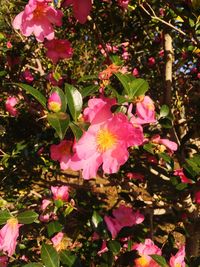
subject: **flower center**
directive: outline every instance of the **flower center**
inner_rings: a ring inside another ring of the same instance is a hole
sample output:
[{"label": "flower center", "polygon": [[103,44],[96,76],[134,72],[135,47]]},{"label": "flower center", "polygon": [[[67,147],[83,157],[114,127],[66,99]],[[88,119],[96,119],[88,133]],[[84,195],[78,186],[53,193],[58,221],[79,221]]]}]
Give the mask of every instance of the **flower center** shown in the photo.
[{"label": "flower center", "polygon": [[9,225],[14,227],[18,224],[18,220],[15,218],[13,217],[9,219],[8,218],[7,222]]},{"label": "flower center", "polygon": [[141,257],[136,259],[135,262],[137,266],[141,266],[145,267],[150,266],[149,264],[149,260],[144,256]]},{"label": "flower center", "polygon": [[115,136],[112,132],[111,132],[106,129],[104,129],[100,130],[97,134],[97,138],[98,150],[101,152],[105,152],[105,151],[110,149],[111,148],[116,144],[117,140],[116,134]]},{"label": "flower center", "polygon": [[39,19],[45,16],[46,14],[46,6],[38,4],[36,8],[33,13],[35,19]]}]

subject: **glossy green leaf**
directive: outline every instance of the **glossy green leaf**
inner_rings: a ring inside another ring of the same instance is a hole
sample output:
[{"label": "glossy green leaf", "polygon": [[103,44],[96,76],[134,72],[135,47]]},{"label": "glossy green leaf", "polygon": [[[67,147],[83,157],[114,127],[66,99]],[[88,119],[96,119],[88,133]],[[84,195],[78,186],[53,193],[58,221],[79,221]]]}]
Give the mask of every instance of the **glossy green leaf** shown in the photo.
[{"label": "glossy green leaf", "polygon": [[121,248],[121,246],[119,242],[115,240],[110,240],[107,245],[108,245],[109,250],[113,252],[115,254],[119,253],[119,252]]},{"label": "glossy green leaf", "polygon": [[45,267],[58,267],[60,266],[60,262],[58,253],[57,252],[54,248],[53,246],[46,244],[43,243],[42,245],[41,252],[41,257],[43,264],[44,262]]},{"label": "glossy green leaf", "polygon": [[103,221],[102,217],[97,213],[99,212],[94,211],[92,217],[92,222],[96,229],[98,227],[99,223],[101,223]]},{"label": "glossy green leaf", "polygon": [[62,263],[67,265],[67,267],[81,267],[81,265],[80,261],[76,255],[72,254],[72,252],[70,251],[61,251],[60,255],[61,261]]},{"label": "glossy green leaf", "polygon": [[17,217],[18,221],[23,224],[30,224],[34,222],[38,219],[38,214],[36,212],[32,211],[27,211],[20,213]]},{"label": "glossy green leaf", "polygon": [[49,238],[50,237],[56,233],[57,233],[61,231],[62,231],[63,227],[58,221],[52,221],[54,222],[50,222],[47,226],[47,230]]},{"label": "glossy green leaf", "polygon": [[82,96],[83,98],[87,96],[90,96],[94,93],[98,91],[99,87],[100,86],[95,85],[91,85],[91,86],[86,87],[82,89],[81,94],[82,92]]},{"label": "glossy green leaf", "polygon": [[170,111],[168,106],[166,105],[162,105],[161,110],[160,108],[160,113],[159,117],[162,118],[160,117],[164,117],[168,116],[169,112]]},{"label": "glossy green leaf", "polygon": [[26,93],[30,94],[46,109],[47,109],[46,104],[46,99],[44,95],[37,89],[36,89],[29,85],[20,83],[16,83],[14,84],[20,87],[24,90],[26,91]]},{"label": "glossy green leaf", "polygon": [[143,95],[147,92],[149,87],[148,82],[143,79],[139,78],[136,79],[135,79],[131,82],[130,86],[129,97],[134,98],[132,97],[137,97]]},{"label": "glossy green leaf", "polygon": [[79,126],[74,123],[70,123],[69,126],[71,129],[77,141],[80,139],[83,134],[83,132]]},{"label": "glossy green leaf", "polygon": [[160,267],[169,267],[169,266],[166,261],[164,257],[163,257],[159,255],[156,254],[152,255],[148,255],[152,257],[152,259],[158,263]]},{"label": "glossy green leaf", "polygon": [[115,73],[115,75],[121,83],[123,87],[128,95],[130,94],[130,90],[131,86],[130,88],[131,83],[131,81],[132,83],[135,78],[133,77],[134,76],[129,74]]},{"label": "glossy green leaf", "polygon": [[82,96],[80,92],[73,86],[69,84],[65,84],[65,94],[67,98],[68,106],[71,114],[74,120],[77,121],[77,119],[80,114],[82,110],[83,101],[82,100]]},{"label": "glossy green leaf", "polygon": [[96,79],[97,80],[98,79],[98,75],[86,75],[82,77],[78,80],[78,83],[89,80],[95,80]]},{"label": "glossy green leaf", "polygon": [[0,211],[0,225],[5,224],[10,217],[11,219],[12,215],[6,210],[4,211]]},{"label": "glossy green leaf", "polygon": [[69,125],[69,117],[66,113],[60,112],[56,112],[58,113],[48,113],[47,118],[47,119],[49,123],[55,130],[57,134],[61,140],[64,138],[66,132]]}]

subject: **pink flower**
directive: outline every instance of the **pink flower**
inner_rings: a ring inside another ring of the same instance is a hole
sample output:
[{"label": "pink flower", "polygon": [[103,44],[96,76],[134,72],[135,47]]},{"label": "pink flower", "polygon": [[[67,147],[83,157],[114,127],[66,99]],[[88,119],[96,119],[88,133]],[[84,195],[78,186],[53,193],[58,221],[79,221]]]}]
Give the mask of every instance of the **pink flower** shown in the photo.
[{"label": "pink flower", "polygon": [[148,57],[148,65],[151,67],[155,65],[155,61],[156,62],[154,57],[150,57],[149,59]]},{"label": "pink flower", "polygon": [[73,53],[73,48],[72,50],[71,44],[68,40],[64,40],[52,39],[54,40],[46,41],[45,44],[45,48],[47,49],[46,56],[50,59],[51,59],[54,64],[56,64],[60,59],[71,58]]},{"label": "pink flower", "polygon": [[177,150],[178,146],[176,143],[167,139],[161,139],[159,135],[154,135],[151,139],[152,142],[158,144],[164,145],[164,147],[168,149],[168,150],[172,152]]},{"label": "pink flower", "polygon": [[65,0],[63,4],[63,6],[68,6],[72,5],[73,9],[73,12],[74,16],[79,22],[83,24],[85,23],[90,12],[92,8],[92,1],[90,0]]},{"label": "pink flower", "polygon": [[137,68],[134,68],[132,72],[132,74],[136,77],[140,76],[139,75],[139,72]]},{"label": "pink flower", "polygon": [[119,232],[123,227],[131,227],[134,225],[142,223],[144,219],[144,217],[139,211],[133,212],[133,210],[131,208],[124,205],[120,205],[117,209],[113,210],[112,215],[113,213],[113,217],[109,216],[105,216],[104,219],[110,232],[111,232],[112,238],[115,238]]},{"label": "pink flower", "polygon": [[54,37],[54,30],[52,26],[53,23],[57,26],[61,26],[62,24],[62,19],[63,15],[62,11],[58,10],[57,10],[53,7],[49,5],[50,0],[29,0],[28,4],[25,7],[24,11],[23,11],[16,16],[13,22],[13,26],[15,29],[19,29],[24,36],[29,36],[33,33],[38,41],[43,43],[45,37],[46,38],[51,41]]},{"label": "pink flower", "polygon": [[45,211],[47,207],[48,207],[51,202],[51,201],[47,199],[43,199],[42,201],[41,208],[42,211]]},{"label": "pink flower", "polygon": [[158,265],[149,255],[155,254],[160,255],[162,254],[161,249],[157,247],[151,239],[145,239],[145,242],[143,243],[135,244],[132,248],[133,250],[137,250],[138,253],[140,257],[135,260],[135,267],[159,267],[159,263]]},{"label": "pink flower", "polygon": [[108,251],[108,248],[105,240],[103,240],[101,248],[97,253],[100,257],[103,253],[104,253]]},{"label": "pink flower", "polygon": [[175,176],[179,176],[181,180],[182,183],[187,183],[191,184],[194,182],[192,180],[186,177],[183,171],[183,168],[179,169],[174,170],[174,174]]},{"label": "pink flower", "polygon": [[50,150],[50,156],[52,160],[59,161],[61,169],[67,169],[69,166],[69,164],[71,156],[71,149],[73,144],[72,141],[64,140],[63,140],[57,145],[51,145]]},{"label": "pink flower", "polygon": [[183,267],[187,266],[185,264],[184,257],[185,259],[185,246],[183,245],[176,254],[177,255],[171,256],[169,263],[170,265],[170,267]]},{"label": "pink flower", "polygon": [[51,186],[51,190],[53,195],[53,199],[56,200],[68,201],[69,197],[69,190],[68,186]]},{"label": "pink flower", "polygon": [[59,112],[61,109],[62,104],[61,99],[58,93],[57,92],[53,92],[48,99],[48,109],[51,111],[55,112]]},{"label": "pink flower", "polygon": [[124,9],[127,9],[128,8],[129,0],[118,0],[118,5]]},{"label": "pink flower", "polygon": [[8,219],[6,224],[0,231],[0,251],[7,252],[9,257],[13,255],[15,251],[17,243],[17,239],[19,235],[19,229],[21,225],[22,224],[18,224],[18,221],[15,217]]},{"label": "pink flower", "polygon": [[121,113],[116,113],[112,117],[105,120],[98,124],[92,124],[75,145],[74,148],[76,152],[72,158],[70,164],[71,169],[76,170],[83,169],[83,175],[84,179],[89,179],[96,176],[98,168],[102,165],[103,171],[106,173],[115,173],[119,170],[120,166],[124,164],[128,160],[129,154],[127,148],[131,146],[137,145],[141,145],[143,141],[143,133],[141,127],[135,127],[130,123],[125,115]]},{"label": "pink flower", "polygon": [[136,113],[137,117],[135,119],[134,115],[131,119],[132,122],[138,124],[154,123],[156,122],[155,115],[155,107],[153,102],[149,96],[144,96],[144,98],[140,101],[136,103]]},{"label": "pink flower", "polygon": [[32,74],[29,69],[26,69],[22,74],[24,79],[26,82],[31,83],[34,79],[33,75]]},{"label": "pink flower", "polygon": [[8,257],[6,256],[0,256],[0,267],[7,267],[8,261]]},{"label": "pink flower", "polygon": [[62,244],[61,246],[64,235],[64,233],[60,232],[56,234],[51,240],[55,249],[58,251],[62,250]]},{"label": "pink flower", "polygon": [[15,107],[17,103],[18,105],[18,99],[15,97],[9,96],[6,101],[5,104],[6,111],[8,111],[11,115],[16,117],[16,115],[17,117],[19,113],[17,109]]},{"label": "pink flower", "polygon": [[112,117],[111,107],[116,104],[116,100],[114,99],[112,99],[103,97],[101,98],[93,98],[88,101],[88,107],[84,109],[84,117],[85,121],[87,121],[93,124],[102,122]]}]

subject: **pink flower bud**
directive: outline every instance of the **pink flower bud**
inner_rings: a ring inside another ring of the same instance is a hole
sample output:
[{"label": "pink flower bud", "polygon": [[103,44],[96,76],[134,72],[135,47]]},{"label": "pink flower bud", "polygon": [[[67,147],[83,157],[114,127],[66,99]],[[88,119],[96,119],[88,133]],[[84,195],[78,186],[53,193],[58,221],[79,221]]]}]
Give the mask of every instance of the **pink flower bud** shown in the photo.
[{"label": "pink flower bud", "polygon": [[18,99],[15,97],[9,96],[6,101],[5,104],[6,112],[7,110],[10,114],[11,115],[15,117],[17,117],[19,113],[18,112],[18,111],[15,107],[18,102]]},{"label": "pink flower bud", "polygon": [[155,64],[155,58],[154,57],[150,57],[148,60],[148,65],[150,66],[154,66]]},{"label": "pink flower bud", "polygon": [[57,92],[53,92],[50,96],[48,100],[48,109],[51,111],[55,112],[59,112],[61,109],[62,102],[61,101],[60,97]]}]

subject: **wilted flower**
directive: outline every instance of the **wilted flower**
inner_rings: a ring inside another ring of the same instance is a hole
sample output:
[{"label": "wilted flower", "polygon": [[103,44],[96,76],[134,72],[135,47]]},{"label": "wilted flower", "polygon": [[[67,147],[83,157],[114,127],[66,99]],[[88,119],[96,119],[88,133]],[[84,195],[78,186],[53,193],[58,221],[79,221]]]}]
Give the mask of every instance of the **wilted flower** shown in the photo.
[{"label": "wilted flower", "polygon": [[73,9],[73,13],[75,18],[81,23],[83,24],[85,23],[90,12],[92,8],[92,1],[90,0],[64,0],[62,6],[68,6],[72,5]]},{"label": "wilted flower", "polygon": [[13,255],[15,251],[17,243],[17,239],[19,235],[19,229],[21,225],[22,224],[19,224],[17,219],[13,217],[9,219],[8,218],[6,225],[3,226],[0,231],[0,251],[7,252],[9,257]]},{"label": "wilted flower", "polygon": [[46,41],[44,47],[47,48],[46,56],[50,59],[51,59],[54,64],[56,64],[60,59],[71,58],[73,53],[73,48],[72,50],[71,44],[68,40],[64,40],[52,39],[54,40]]},{"label": "wilted flower", "polygon": [[55,112],[59,112],[61,109],[62,104],[61,99],[58,93],[57,92],[53,92],[48,99],[48,109],[51,111]]},{"label": "wilted flower", "polygon": [[16,16],[13,22],[13,26],[15,29],[19,29],[24,36],[29,36],[33,33],[38,41],[43,43],[45,37],[46,38],[51,41],[54,37],[54,30],[52,26],[53,23],[57,26],[61,26],[62,24],[62,19],[63,15],[62,11],[58,10],[57,10],[53,7],[49,5],[50,0],[29,0],[28,4],[25,7],[24,11],[23,11]]}]

